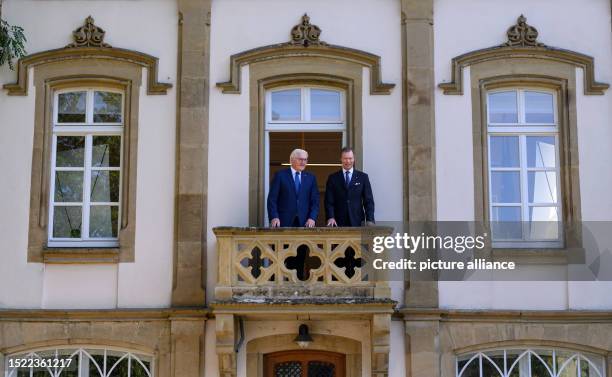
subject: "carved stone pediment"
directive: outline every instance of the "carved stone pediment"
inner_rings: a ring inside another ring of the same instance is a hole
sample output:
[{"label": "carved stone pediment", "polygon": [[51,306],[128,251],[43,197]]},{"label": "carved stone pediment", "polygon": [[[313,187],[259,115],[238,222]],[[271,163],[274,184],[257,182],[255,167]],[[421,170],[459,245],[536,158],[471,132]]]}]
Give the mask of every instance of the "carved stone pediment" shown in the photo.
[{"label": "carved stone pediment", "polygon": [[438,85],[446,94],[459,95],[463,94],[462,74],[465,67],[482,62],[495,60],[506,61],[510,59],[536,59],[553,61],[563,63],[584,69],[584,95],[601,95],[609,88],[609,84],[595,81],[594,61],[593,57],[577,52],[549,46],[537,41],[539,33],[536,28],[528,24],[526,18],[521,14],[518,18],[516,24],[507,29],[507,41],[500,45],[473,51],[457,56],[451,61],[452,69],[450,82],[443,82]]},{"label": "carved stone pediment", "polygon": [[304,14],[300,23],[294,26],[291,31],[291,40],[289,41],[255,48],[235,54],[230,57],[230,81],[217,83],[217,87],[221,88],[224,93],[237,94],[241,92],[240,72],[242,67],[254,63],[283,58],[302,58],[306,57],[327,58],[334,62],[343,61],[364,66],[370,68],[370,94],[375,95],[388,95],[395,84],[382,82],[380,56],[363,51],[347,47],[329,44],[320,40],[321,30],[318,26],[310,23],[310,16]]},{"label": "carved stone pediment", "polygon": [[105,31],[99,27],[94,24],[94,19],[90,16],[88,16],[85,21],[84,25],[78,28],[73,32],[73,36],[74,42],[66,46],[66,48],[87,47],[101,47],[110,48],[111,46],[104,42]]},{"label": "carved stone pediment", "polygon": [[536,28],[528,24],[526,18],[521,14],[517,20],[516,25],[511,26],[507,31],[507,35],[508,41],[501,46],[507,46],[514,47],[512,46],[529,47],[542,47],[546,46],[542,43],[537,42],[538,32]]},{"label": "carved stone pediment", "polygon": [[17,82],[2,85],[4,89],[8,91],[8,95],[27,95],[28,85],[28,68],[54,62],[62,62],[70,60],[95,59],[101,59],[126,62],[147,68],[147,91],[148,95],[165,94],[172,85],[168,83],[162,83],[157,80],[158,68],[158,58],[141,52],[114,47],[104,42],[105,31],[94,23],[94,19],[89,15],[82,26],[73,31],[72,36],[74,42],[60,48],[39,52],[20,58],[17,64]]},{"label": "carved stone pediment", "polygon": [[324,45],[328,44],[320,40],[321,29],[316,25],[310,24],[310,17],[306,14],[302,15],[302,20],[300,24],[294,26],[291,31],[291,35],[292,39],[290,43],[293,45],[301,45],[307,47],[310,45]]}]

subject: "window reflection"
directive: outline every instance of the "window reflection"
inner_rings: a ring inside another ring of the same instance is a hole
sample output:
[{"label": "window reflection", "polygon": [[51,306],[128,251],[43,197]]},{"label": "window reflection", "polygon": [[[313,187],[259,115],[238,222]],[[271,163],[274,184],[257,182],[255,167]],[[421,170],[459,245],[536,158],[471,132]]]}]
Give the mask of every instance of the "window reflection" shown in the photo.
[{"label": "window reflection", "polygon": [[488,103],[489,111],[489,121],[492,123],[518,123],[517,94],[514,90],[508,92],[498,92],[489,94],[489,99]]},{"label": "window reflection", "polygon": [[271,99],[272,105],[271,104],[272,120],[278,120],[293,121],[301,119],[301,95],[299,89],[287,90],[275,91],[271,93]]},{"label": "window reflection", "polygon": [[336,91],[317,89],[310,89],[311,101],[311,120],[341,120],[341,104],[340,93]]}]

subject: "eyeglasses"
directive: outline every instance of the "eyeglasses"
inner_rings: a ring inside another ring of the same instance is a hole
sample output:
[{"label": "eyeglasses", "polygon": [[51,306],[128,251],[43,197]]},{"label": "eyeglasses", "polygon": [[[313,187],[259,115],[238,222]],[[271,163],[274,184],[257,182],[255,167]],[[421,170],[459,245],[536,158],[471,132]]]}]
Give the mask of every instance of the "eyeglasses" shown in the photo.
[{"label": "eyeglasses", "polygon": [[308,160],[308,158],[295,158],[295,160],[302,162],[307,162]]}]

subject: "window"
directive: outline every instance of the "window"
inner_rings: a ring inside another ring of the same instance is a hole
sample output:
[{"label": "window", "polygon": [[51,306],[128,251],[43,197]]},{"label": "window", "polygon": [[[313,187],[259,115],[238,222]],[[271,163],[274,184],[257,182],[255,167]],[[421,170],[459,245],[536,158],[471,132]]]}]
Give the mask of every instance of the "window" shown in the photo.
[{"label": "window", "polygon": [[77,90],[62,90],[55,93],[53,110],[51,171],[49,217],[49,247],[70,247],[79,246],[102,247],[118,247],[119,220],[121,216],[122,152],[123,119],[123,92],[113,89],[81,88]]},{"label": "window", "polygon": [[64,349],[49,349],[7,356],[5,363],[5,377],[71,377],[75,376],[84,377],[153,377],[153,357],[114,349],[66,348]]},{"label": "window", "polygon": [[456,369],[456,377],[605,377],[604,358],[598,355],[581,353],[562,349],[503,349],[464,355],[457,358]]},{"label": "window", "polygon": [[344,129],[343,92],[338,90],[325,88],[307,87],[302,88],[292,88],[268,91],[267,122],[267,129],[280,129],[290,127],[288,124],[310,124],[310,128],[319,130],[326,129]]},{"label": "window", "polygon": [[[320,187],[324,187],[327,177],[333,172],[340,168],[339,156],[342,146],[346,144],[347,139],[345,115],[345,92],[339,89],[321,86],[306,86],[300,87],[290,86],[268,90],[266,94],[265,151],[265,197],[267,198],[270,182],[276,172],[289,166],[289,155],[292,150],[298,148],[303,149],[309,152],[309,158],[307,170],[315,176]],[[319,210],[319,219],[315,219],[318,226],[325,226],[324,211]],[[324,196],[324,191],[320,191],[320,195]],[[268,223],[267,217],[263,223]]]},{"label": "window", "polygon": [[488,168],[488,193],[489,212],[494,247],[510,248],[515,247],[545,247],[558,248],[563,246],[563,239],[559,146],[559,124],[557,108],[557,96],[555,91],[527,88],[518,89],[500,89],[488,91],[486,100],[487,114]]}]

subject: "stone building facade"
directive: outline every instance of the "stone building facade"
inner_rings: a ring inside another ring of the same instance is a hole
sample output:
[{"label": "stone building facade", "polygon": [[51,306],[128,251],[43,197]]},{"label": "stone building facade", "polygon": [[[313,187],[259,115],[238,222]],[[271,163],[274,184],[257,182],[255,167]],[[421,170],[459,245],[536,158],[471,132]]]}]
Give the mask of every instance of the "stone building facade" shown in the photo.
[{"label": "stone building facade", "polygon": [[[604,377],[612,371],[612,282],[598,281],[492,279],[477,281],[372,281],[346,261],[361,257],[361,228],[269,229],[265,201],[272,175],[287,164],[288,152],[299,146],[310,151],[309,167],[324,192],[326,175],[337,169],[340,147],[348,145],[354,149],[356,167],[370,174],[379,223],[389,222],[550,220],[567,224],[611,221],[612,215],[612,127],[612,5],[608,0],[508,1],[494,0],[95,0],[0,0],[0,18],[25,29],[28,54],[18,60],[15,71],[0,66],[0,165],[4,178],[0,187],[0,360],[5,377],[37,376],[244,377],[314,375],[397,377],[433,377]],[[582,235],[569,226],[551,240],[493,244],[489,254],[499,260],[511,258],[535,276],[568,272],[568,262],[582,247]],[[71,367],[15,368],[14,360],[73,359]],[[312,341],[304,351],[294,340],[305,324]],[[290,258],[317,259],[319,264],[299,271]],[[606,242],[606,231],[595,235],[595,241]]]}]

